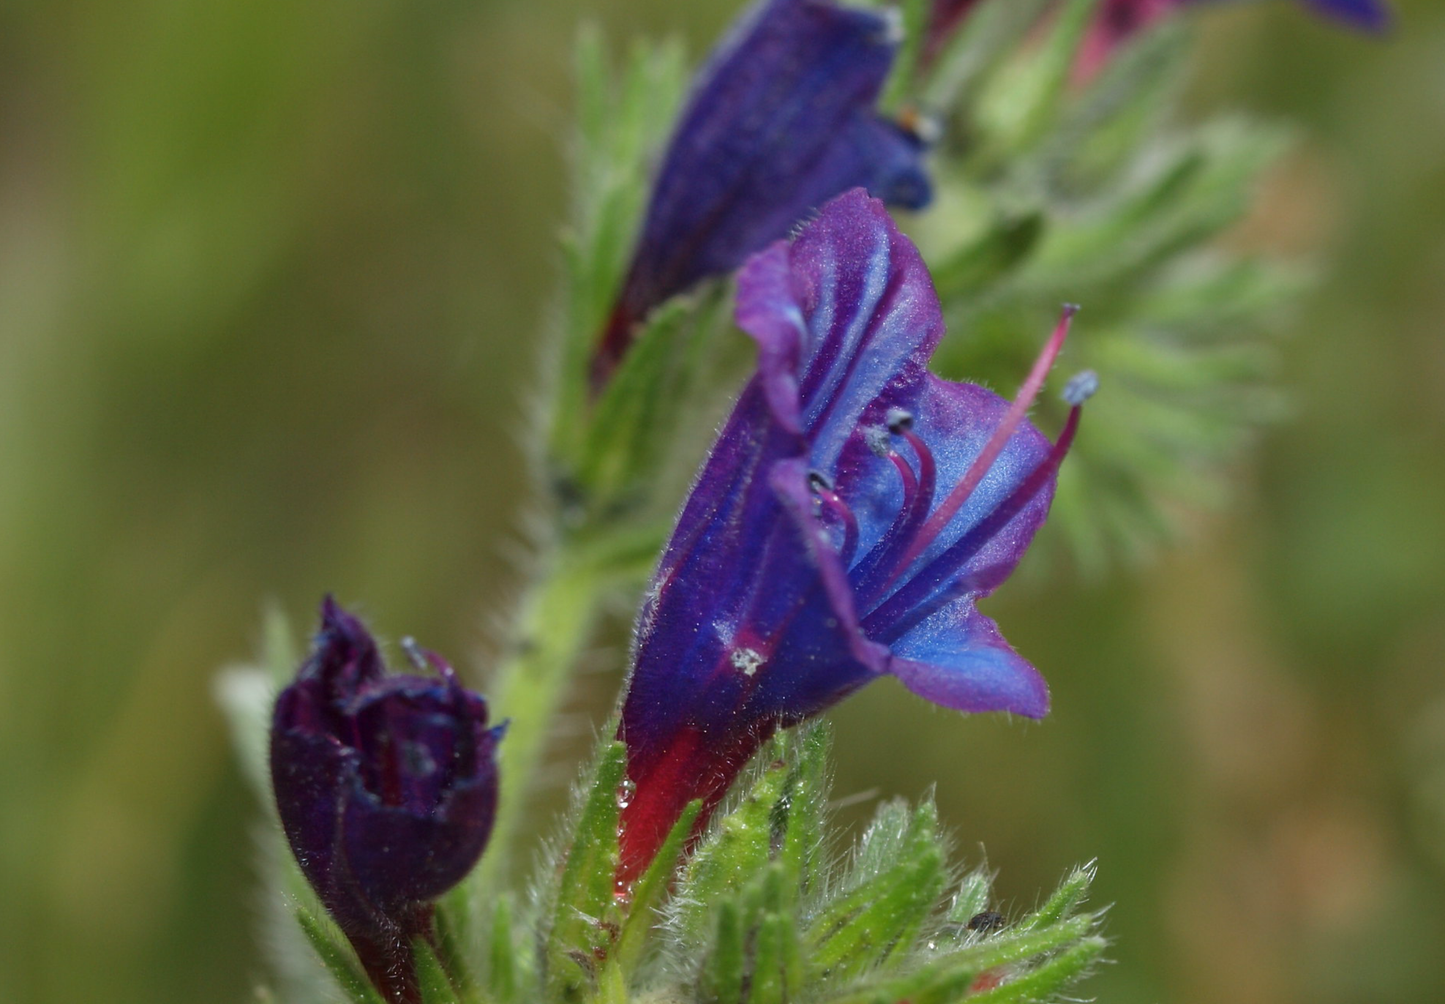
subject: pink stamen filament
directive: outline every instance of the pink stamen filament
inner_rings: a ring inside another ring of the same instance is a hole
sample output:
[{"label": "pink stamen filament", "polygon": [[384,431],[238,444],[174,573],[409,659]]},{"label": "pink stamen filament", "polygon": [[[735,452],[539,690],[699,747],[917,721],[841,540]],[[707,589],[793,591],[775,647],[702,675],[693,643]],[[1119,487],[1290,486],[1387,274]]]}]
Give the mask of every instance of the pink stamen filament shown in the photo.
[{"label": "pink stamen filament", "polygon": [[910,465],[898,453],[889,451],[888,458],[898,472],[902,483],[902,493],[903,497],[900,512],[899,521],[901,522],[912,508],[919,496],[919,485],[917,477]]},{"label": "pink stamen filament", "polygon": [[1048,373],[1061,351],[1077,308],[1073,305],[1066,305],[1058,324],[1003,418],[964,476],[929,518],[893,570],[891,578],[895,579],[935,540],[989,472],[1036,398]]},{"label": "pink stamen filament", "polygon": [[928,444],[909,426],[899,426],[890,430],[906,439],[918,459],[918,473],[896,452],[890,450],[888,457],[898,471],[903,484],[903,499],[897,515],[889,529],[856,570],[855,583],[860,603],[866,606],[876,601],[879,589],[885,588],[892,580],[884,577],[892,568],[893,555],[906,544],[926,517],[936,490],[936,463]]},{"label": "pink stamen filament", "polygon": [[[977,548],[1008,524],[1043,488],[1048,479],[1057,473],[1075,438],[1081,415],[1082,407],[1076,404],[1070,411],[1065,424],[1049,453],[1011,494],[988,516],[917,575],[913,581],[888,598],[886,602],[866,615],[863,622],[864,631],[886,644],[891,642],[944,603],[968,590],[968,582],[959,582],[928,603],[927,608],[917,608],[925,597],[919,595],[919,589],[928,590],[926,584],[936,580],[930,573],[936,566],[958,567],[968,560]],[[891,630],[885,632],[882,625],[891,625]]]},{"label": "pink stamen filament", "polygon": [[915,504],[918,510],[917,518],[921,518],[932,503],[936,487],[936,464],[930,449],[918,434],[910,428],[902,430],[902,435],[914,451],[918,459],[919,467],[918,475],[919,495]]}]

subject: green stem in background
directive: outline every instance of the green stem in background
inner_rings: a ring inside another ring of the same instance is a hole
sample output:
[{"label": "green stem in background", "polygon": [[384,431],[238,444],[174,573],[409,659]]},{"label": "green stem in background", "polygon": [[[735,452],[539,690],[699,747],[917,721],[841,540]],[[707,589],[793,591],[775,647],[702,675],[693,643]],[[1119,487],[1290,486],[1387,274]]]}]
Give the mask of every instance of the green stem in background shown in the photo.
[{"label": "green stem in background", "polygon": [[501,794],[490,845],[472,879],[477,888],[495,889],[509,868],[513,847],[526,819],[527,793],[531,792],[553,724],[579,656],[591,632],[609,574],[605,564],[592,555],[565,544],[555,547],[519,610],[513,654],[499,666],[488,695],[497,719],[510,718],[507,734],[499,747]]},{"label": "green stem in background", "polygon": [[632,526],[597,528],[557,537],[542,560],[517,613],[512,652],[498,667],[487,692],[494,720],[510,719],[509,729],[498,749],[501,788],[498,811],[489,845],[469,884],[471,888],[496,891],[505,885],[517,839],[525,829],[529,794],[535,790],[537,773],[545,758],[546,746],[574,671],[603,606],[621,596],[629,600],[651,570],[666,528],[642,522]]}]

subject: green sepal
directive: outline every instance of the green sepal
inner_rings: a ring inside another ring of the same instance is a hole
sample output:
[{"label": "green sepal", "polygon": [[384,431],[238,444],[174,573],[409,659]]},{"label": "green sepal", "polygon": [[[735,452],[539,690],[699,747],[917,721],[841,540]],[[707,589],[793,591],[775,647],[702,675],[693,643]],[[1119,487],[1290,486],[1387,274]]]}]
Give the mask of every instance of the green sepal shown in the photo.
[{"label": "green sepal", "polygon": [[436,952],[444,970],[449,975],[459,998],[465,1002],[476,998],[478,985],[468,961],[465,947],[468,943],[466,922],[467,910],[458,908],[465,904],[466,884],[460,884],[438,904],[434,914],[434,921],[437,935]]},{"label": "green sepal", "polygon": [[1035,208],[1017,213],[1002,213],[974,240],[937,262],[933,268],[934,284],[942,301],[968,301],[1013,271],[1030,256],[1039,245],[1045,231],[1046,221],[1044,214]]},{"label": "green sepal", "polygon": [[[831,746],[830,731],[820,724],[812,723],[795,728],[788,736],[790,754],[796,759],[778,807],[784,815],[782,821],[782,838],[779,859],[787,870],[789,880],[799,895],[807,895],[814,886],[826,840],[825,829],[829,788],[828,757]],[[775,828],[779,821],[775,815]]]},{"label": "green sepal", "polygon": [[1052,995],[1080,979],[1100,957],[1107,946],[1106,940],[1096,935],[1085,938],[1034,968],[995,987],[969,996],[968,1000],[977,1004],[1025,1004],[1050,999]]},{"label": "green sepal", "polygon": [[304,906],[297,906],[294,911],[297,922],[316,954],[339,987],[353,1004],[386,1004],[355,960],[354,953],[329,923],[322,920]]},{"label": "green sepal", "polygon": [[923,105],[930,110],[950,110],[964,106],[971,89],[984,81],[1038,22],[1052,0],[989,0],[971,11],[925,72],[921,89]]},{"label": "green sepal", "polygon": [[[1183,345],[1211,348],[1220,331],[1258,323],[1258,319],[1278,310],[1283,302],[1303,290],[1311,278],[1308,268],[1285,266],[1256,257],[1234,258],[1211,256],[1188,260],[1161,273],[1151,285],[1138,292],[1132,302],[1132,316],[1140,322],[1170,330]],[[1259,378],[1261,367],[1246,375]]]},{"label": "green sepal", "polygon": [[1092,862],[1072,870],[1049,899],[1018,925],[1018,931],[1035,930],[1060,921],[1070,916],[1085,898],[1096,874],[1096,864]]},{"label": "green sepal", "polygon": [[736,899],[728,898],[718,903],[713,913],[713,929],[710,950],[704,960],[698,983],[698,998],[701,1004],[742,1004],[746,960],[742,911]]},{"label": "green sepal", "polygon": [[618,70],[607,56],[605,39],[594,26],[579,31],[574,60],[579,118],[572,149],[573,207],[562,241],[566,273],[563,328],[553,390],[554,406],[550,436],[552,458],[567,466],[579,459],[589,411],[591,355],[617,296],[641,221],[649,186],[648,159],[662,142],[685,89],[686,71],[681,47],[673,42],[657,45],[635,44]]},{"label": "green sepal", "polygon": [[775,822],[775,811],[786,790],[790,772],[789,765],[780,758],[783,750],[782,741],[775,739],[765,748],[764,767],[749,791],[736,808],[724,815],[694,852],[680,880],[676,897],[677,908],[670,922],[681,944],[697,943],[704,937],[708,927],[707,915],[713,905],[743,889],[770,862]]},{"label": "green sepal", "polygon": [[422,1004],[463,1004],[444,967],[430,943],[424,938],[414,938],[412,942],[412,950]]},{"label": "green sepal", "polygon": [[552,917],[545,955],[548,991],[554,999],[566,1001],[581,999],[594,981],[598,964],[610,951],[616,919],[615,881],[619,852],[619,792],[625,776],[626,752],[624,744],[612,740],[603,746],[588,792],[575,826],[570,847],[552,907]]},{"label": "green sepal", "polygon": [[829,1004],[893,1004],[901,999],[915,1004],[951,1004],[966,997],[978,978],[984,973],[1005,966],[1025,966],[1031,962],[1074,947],[1089,936],[1095,923],[1093,917],[1078,917],[1037,931],[997,935],[978,942],[947,950],[942,956],[905,975],[870,980],[835,997],[828,997]]},{"label": "green sepal", "polygon": [[[1239,260],[1207,245],[1246,212],[1258,174],[1283,150],[1283,133],[1234,119],[1158,137],[1115,174],[1067,197],[1020,176],[998,184],[1021,204],[1042,210],[1047,226],[1035,249],[1007,272],[963,295],[943,294],[948,332],[933,361],[938,372],[1008,390],[1027,370],[1060,302],[1084,304],[1064,357],[1069,370],[1093,369],[1101,376],[1101,393],[1087,406],[1078,439],[1060,474],[1049,531],[1036,542],[1032,575],[1057,568],[1061,548],[1084,575],[1096,575],[1114,563],[1139,560],[1176,534],[1181,515],[1224,500],[1226,463],[1261,425],[1277,420],[1282,411],[1281,397],[1269,384],[1276,362],[1263,330],[1270,311],[1301,286],[1301,275],[1260,259]],[[1035,420],[1048,433],[1062,425],[1065,409],[1051,392],[1040,398]],[[987,206],[992,189],[963,187],[964,198]],[[928,257],[946,263],[961,253],[957,245],[936,248]]]},{"label": "green sepal", "polygon": [[643,876],[633,885],[625,919],[622,924],[610,962],[625,972],[634,967],[646,946],[646,938],[657,919],[657,912],[667,893],[677,870],[680,857],[702,807],[702,800],[692,800],[672,828]]},{"label": "green sepal", "polygon": [[1142,285],[1144,277],[1183,252],[1201,244],[1241,218],[1249,208],[1257,177],[1285,149],[1285,134],[1239,121],[1218,121],[1196,131],[1189,137],[1156,143],[1147,173],[1142,166],[1117,179],[1109,192],[1076,213],[1071,226],[1052,228],[1037,255],[1037,268],[1028,280],[1029,296],[1080,294],[1095,285]]},{"label": "green sepal", "polygon": [[991,895],[991,878],[984,870],[976,870],[965,875],[959,884],[946,915],[946,922],[955,925],[965,925],[973,918],[987,909]]},{"label": "green sepal", "polygon": [[1096,79],[1063,110],[1059,125],[1043,141],[1033,157],[1044,164],[1062,167],[1066,186],[1074,191],[1113,175],[1150,146],[1164,126],[1167,114],[1182,89],[1188,65],[1188,47],[1193,34],[1181,17],[1154,26],[1113,54]]},{"label": "green sepal", "polygon": [[759,871],[741,891],[740,900],[742,904],[745,930],[755,935],[759,924],[767,915],[794,911],[797,901],[796,888],[790,881],[788,870],[781,862],[771,861]]},{"label": "green sepal", "polygon": [[1067,0],[1037,49],[1027,48],[990,76],[978,99],[975,113],[987,145],[976,154],[977,163],[989,165],[1008,163],[1030,148],[1056,124],[1070,98],[1069,86],[1076,62],[1078,49],[1092,20],[1098,0]]},{"label": "green sepal", "polygon": [[917,85],[917,68],[930,15],[931,0],[900,0],[894,9],[901,21],[901,41],[889,76],[884,85],[879,103],[880,110],[887,114],[896,114],[910,102]]},{"label": "green sepal", "polygon": [[918,933],[935,907],[947,881],[944,850],[938,839],[936,811],[931,802],[925,802],[909,813],[901,826],[898,811],[886,806],[864,840],[854,872],[863,879],[818,914],[809,925],[806,942],[810,978],[846,979],[906,954],[912,947]]},{"label": "green sepal", "polygon": [[642,504],[657,479],[657,470],[678,432],[685,408],[696,398],[704,363],[717,335],[724,330],[727,313],[722,283],[711,283],[698,293],[674,298],[652,312],[592,408],[582,446],[574,466],[575,490],[594,515],[606,515]]},{"label": "green sepal", "polygon": [[765,912],[755,926],[748,999],[751,1004],[783,1004],[796,998],[803,983],[803,967],[801,963],[799,941],[793,916],[790,912]]}]

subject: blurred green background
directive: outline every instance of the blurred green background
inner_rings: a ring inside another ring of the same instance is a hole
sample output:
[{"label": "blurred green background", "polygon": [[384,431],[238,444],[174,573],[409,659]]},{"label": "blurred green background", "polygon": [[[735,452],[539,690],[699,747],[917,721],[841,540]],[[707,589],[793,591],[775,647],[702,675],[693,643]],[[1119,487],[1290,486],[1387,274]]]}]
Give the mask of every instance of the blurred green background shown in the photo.
[{"label": "blurred green background", "polygon": [[[9,0],[0,7],[0,1001],[155,1003],[243,1000],[263,971],[250,840],[260,815],[236,772],[210,691],[217,668],[249,656],[268,600],[306,626],[323,590],[360,605],[383,634],[413,633],[483,676],[495,634],[489,614],[515,596],[529,505],[522,449],[567,188],[559,152],[568,122],[570,42],[579,19],[596,18],[614,35],[678,32],[699,53],[735,10],[733,0],[127,0]],[[1399,0],[1399,29],[1384,43],[1329,29],[1280,2],[1206,17],[1192,101],[1197,109],[1240,108],[1300,123],[1301,146],[1262,190],[1259,210],[1238,239],[1316,255],[1325,279],[1295,318],[1281,354],[1296,414],[1237,469],[1238,504],[1155,564],[1097,583],[1009,589],[990,610],[1051,679],[1056,711],[1043,725],[940,714],[891,685],[872,687],[837,711],[839,791],[917,795],[935,781],[945,820],[972,862],[985,847],[1006,902],[1022,908],[1072,864],[1097,854],[1115,960],[1086,989],[1117,1004],[1438,1002],[1445,993],[1445,259],[1445,4]],[[584,723],[598,720],[613,697],[621,652],[603,648],[573,702]]]}]

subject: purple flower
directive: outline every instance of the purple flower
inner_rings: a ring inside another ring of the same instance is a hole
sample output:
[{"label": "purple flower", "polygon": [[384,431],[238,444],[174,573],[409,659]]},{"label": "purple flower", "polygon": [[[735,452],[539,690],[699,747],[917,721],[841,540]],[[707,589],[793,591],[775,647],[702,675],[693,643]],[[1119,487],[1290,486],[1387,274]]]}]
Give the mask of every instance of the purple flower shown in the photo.
[{"label": "purple flower", "polygon": [[[1079,59],[1079,74],[1086,79],[1103,67],[1118,47],[1172,11],[1181,7],[1216,3],[1220,0],[1103,0],[1082,46]],[[1357,28],[1373,31],[1383,30],[1388,24],[1391,12],[1383,0],[1298,0],[1305,6]]]},{"label": "purple flower", "polygon": [[429,663],[441,678],[388,674],[365,626],[327,597],[321,608],[322,625],[312,654],[276,702],[271,741],[272,780],[280,819],[301,870],[353,946],[374,983],[391,1001],[419,1002],[411,945],[415,937],[432,937],[432,901],[463,878],[479,858],[490,834],[498,794],[494,750],[503,729],[488,727],[485,700],[461,686],[451,668],[436,655],[412,648],[417,664]]},{"label": "purple flower", "polygon": [[1391,19],[1390,7],[1382,0],[1300,0],[1307,6],[1323,14],[1365,30],[1374,31],[1381,31],[1388,27]]},{"label": "purple flower", "polygon": [[[1118,47],[1168,13],[1184,6],[1220,2],[1220,0],[1102,0],[1081,49],[1078,67],[1079,77],[1086,79],[1099,71]],[[1390,22],[1390,10],[1384,0],[1299,0],[1304,6],[1357,28],[1369,31],[1383,31]],[[933,0],[925,33],[924,50],[926,59],[935,56],[964,19],[978,4],[980,0]]]},{"label": "purple flower", "polygon": [[762,0],[716,50],[698,78],[662,162],[637,248],[594,362],[594,381],[603,383],[631,343],[634,326],[656,306],[704,278],[733,271],[750,254],[786,234],[805,214],[847,189],[860,185],[889,203],[919,209],[930,200],[930,183],[921,165],[922,144],[916,136],[873,111],[899,42],[896,18],[823,0]]},{"label": "purple flower", "polygon": [[926,369],[943,329],[938,299],[918,251],[893,225],[882,204],[856,189],[834,200],[793,242],[779,242],[751,259],[739,275],[737,321],[759,344],[758,372],[743,392],[687,500],[641,610],[620,731],[636,790],[623,816],[622,879],[636,876],[691,799],[713,807],[758,745],[776,729],[811,717],[882,674],[892,674],[912,691],[943,706],[968,712],[1005,711],[1040,718],[1049,708],[1046,683],[974,605],[1007,578],[1047,514],[1059,465],[1074,436],[1078,407],[1053,445],[1024,417],[1065,337],[1070,309],[1013,404],[979,386],[941,380]]}]

